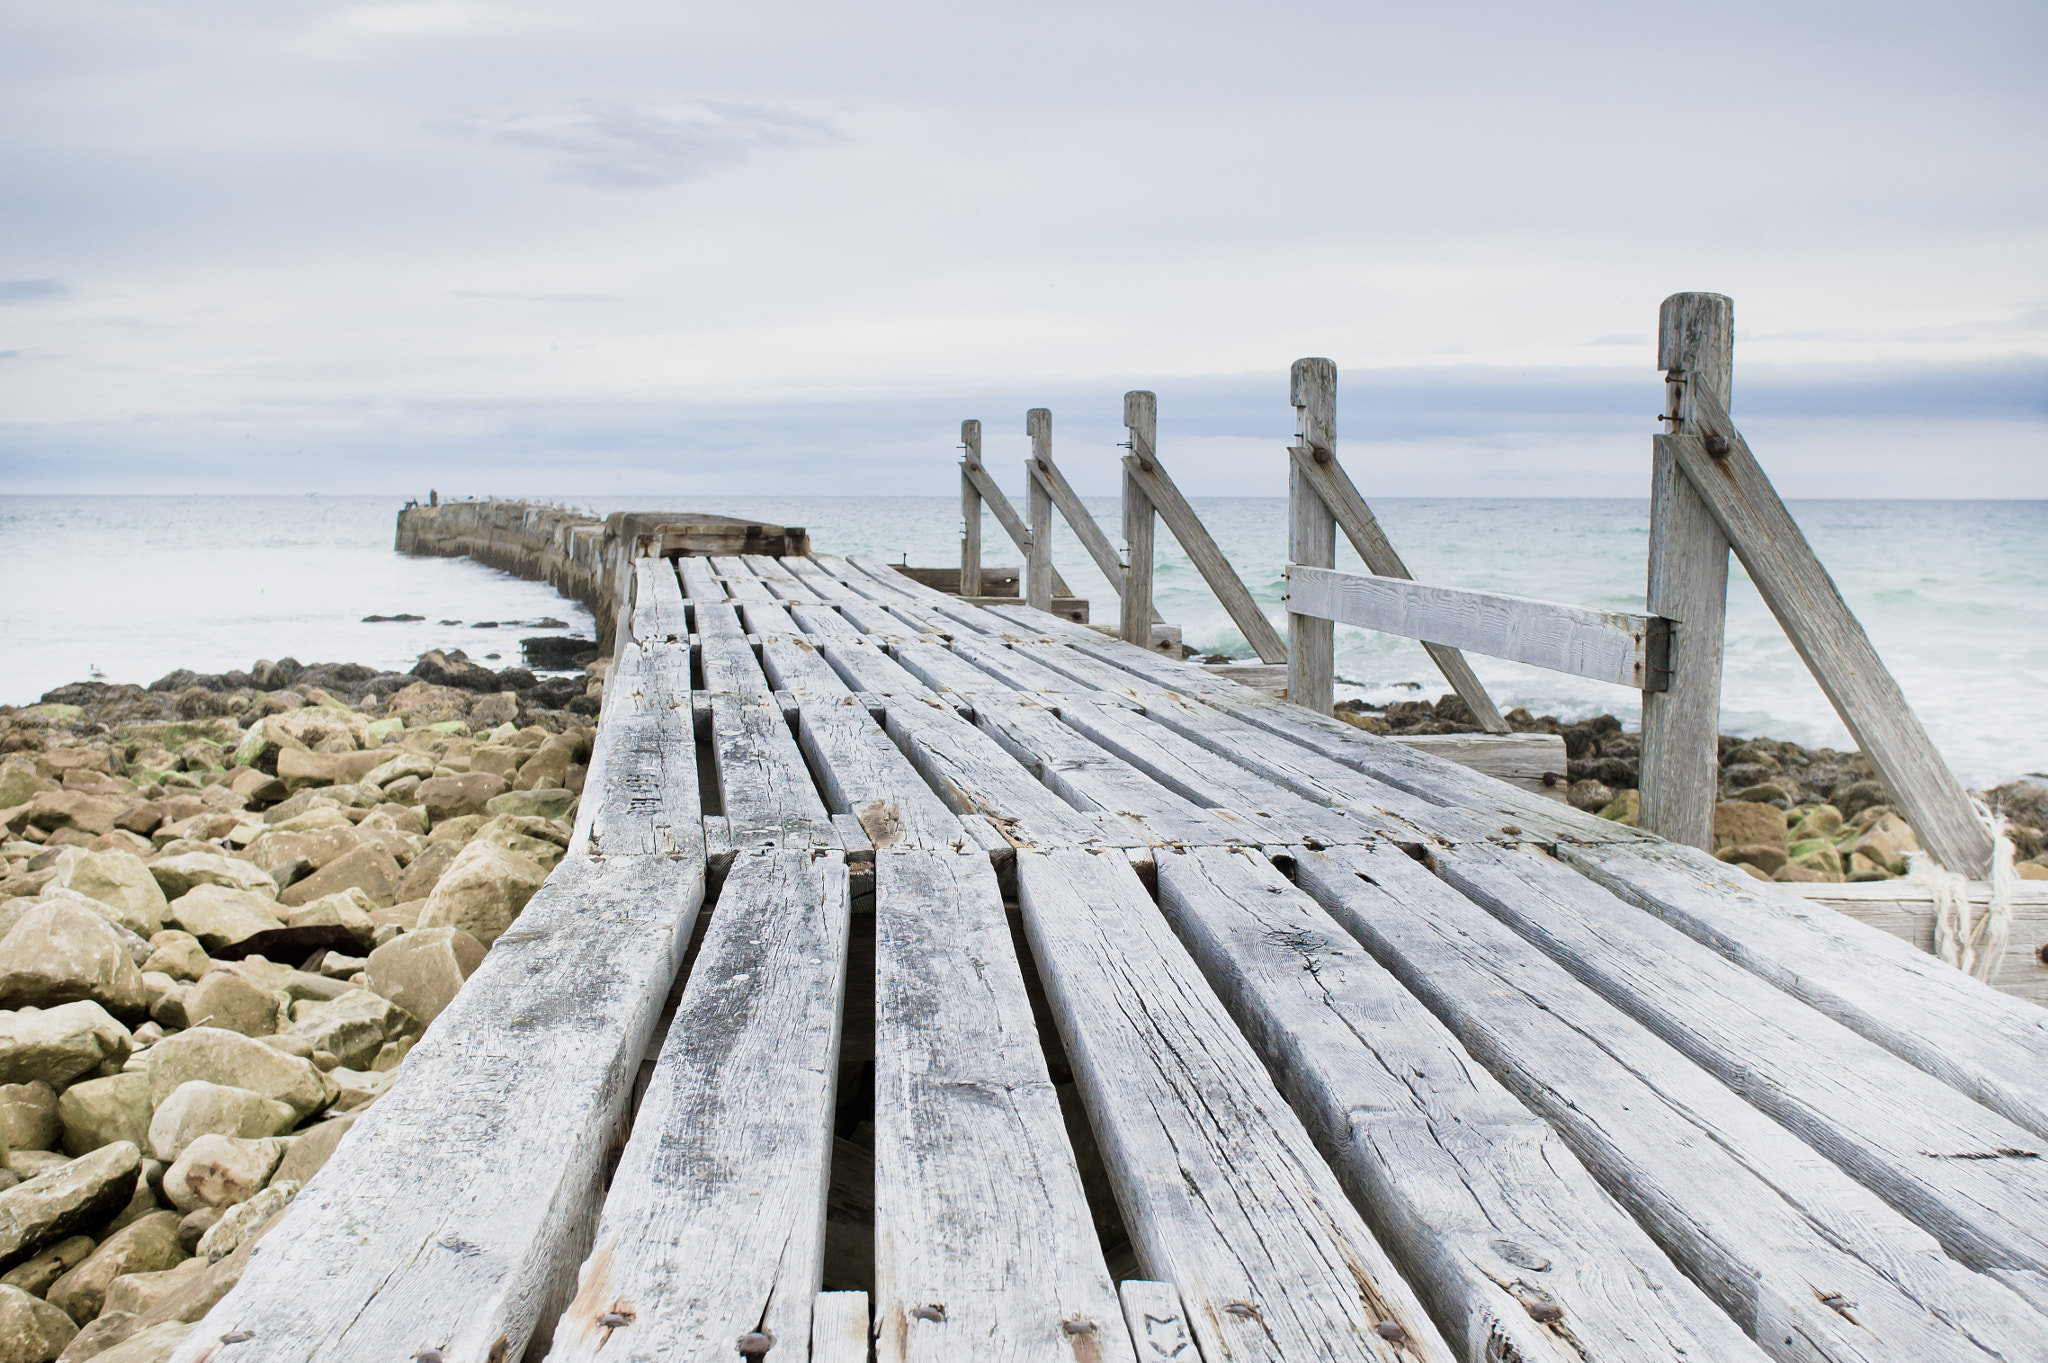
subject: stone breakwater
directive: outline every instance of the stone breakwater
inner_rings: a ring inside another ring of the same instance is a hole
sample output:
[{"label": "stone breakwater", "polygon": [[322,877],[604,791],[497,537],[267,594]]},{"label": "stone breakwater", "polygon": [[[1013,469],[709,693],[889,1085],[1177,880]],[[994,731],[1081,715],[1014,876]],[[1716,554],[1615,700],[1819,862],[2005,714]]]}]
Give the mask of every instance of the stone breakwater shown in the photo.
[{"label": "stone breakwater", "polygon": [[[1766,738],[1722,735],[1719,740],[1719,792],[1714,831],[1715,854],[1759,878],[1788,882],[1863,882],[1897,878],[1906,872],[1905,853],[1920,850],[1914,831],[1891,807],[1891,794],[1867,756]],[[1504,717],[1515,732],[1558,733],[1566,745],[1568,798],[1575,807],[1632,825],[1637,824],[1640,734],[1623,731],[1619,718],[1605,714],[1570,723],[1517,708]],[[2006,818],[2023,879],[2048,880],[2048,788],[2019,781],[1978,795]],[[1338,707],[1338,716],[1368,731],[1392,734],[1479,733],[1468,708],[1454,695],[1435,702],[1394,702],[1382,707],[1347,701]]]},{"label": "stone breakwater", "polygon": [[406,674],[285,659],[218,676],[176,672],[147,688],[82,682],[48,693],[39,705],[0,709],[0,1209],[0,1359],[40,1363],[105,1356],[132,1363],[163,1359],[238,1278],[251,1249],[364,1109],[388,1089],[410,1050],[565,854],[590,752],[606,662],[567,678],[485,668],[456,653],[430,652]]}]

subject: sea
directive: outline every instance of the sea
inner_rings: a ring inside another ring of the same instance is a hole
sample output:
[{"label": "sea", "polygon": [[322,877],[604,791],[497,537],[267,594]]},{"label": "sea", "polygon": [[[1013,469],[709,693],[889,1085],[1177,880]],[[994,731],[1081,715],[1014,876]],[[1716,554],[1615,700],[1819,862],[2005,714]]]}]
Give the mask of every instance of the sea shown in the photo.
[{"label": "sea", "polygon": [[[427,648],[455,649],[500,668],[519,661],[522,636],[594,633],[590,612],[545,587],[463,560],[398,556],[391,547],[402,496],[142,497],[0,495],[0,704],[28,704],[56,685],[86,679],[147,683],[178,668],[219,672],[281,657],[405,669]],[[2048,501],[1808,500],[1790,509],[1946,759],[1973,789],[2048,771]],[[1649,507],[1634,499],[1384,498],[1373,509],[1418,580],[1598,608],[1642,610]],[[694,501],[562,501],[588,511],[684,509],[807,527],[819,551],[868,554],[921,566],[957,565],[962,522],[956,497],[712,497]],[[1848,749],[1854,743],[1738,564],[1731,565],[1722,731]],[[1274,498],[1193,498],[1197,513],[1269,616],[1284,629],[1285,500]],[[1342,626],[1337,630],[1338,697],[1435,700],[1448,689],[1417,643]],[[1635,728],[1640,701],[1625,688],[1476,656],[1472,665],[1499,705],[1572,719],[1610,711]],[[1250,648],[1162,526],[1154,590],[1158,611],[1204,653],[1250,657]],[[1095,620],[1114,622],[1115,596],[1070,532],[1055,532],[1055,566],[1074,594],[1090,599]],[[982,529],[987,564],[1013,566],[1021,560],[991,516]],[[1083,499],[1113,544],[1122,540],[1115,498]],[[368,622],[370,616],[416,615],[419,621]],[[1341,544],[1339,567],[1360,567]]]}]

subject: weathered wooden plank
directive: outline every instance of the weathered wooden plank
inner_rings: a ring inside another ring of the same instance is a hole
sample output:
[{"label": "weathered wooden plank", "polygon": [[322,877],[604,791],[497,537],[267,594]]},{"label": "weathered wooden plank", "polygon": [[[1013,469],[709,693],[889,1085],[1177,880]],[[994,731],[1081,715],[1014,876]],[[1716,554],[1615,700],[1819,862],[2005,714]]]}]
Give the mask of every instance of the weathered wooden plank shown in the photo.
[{"label": "weathered wooden plank", "polygon": [[751,648],[740,634],[731,606],[707,605],[698,608],[700,662],[712,713],[713,747],[733,847],[833,848],[839,846],[838,836],[809,776],[804,758]]},{"label": "weathered wooden plank", "polygon": [[1142,464],[1134,454],[1123,459],[1124,470],[1139,486],[1260,659],[1268,663],[1286,662],[1286,645],[1249,592],[1154,454]]},{"label": "weathered wooden plank", "polygon": [[1393,847],[1303,852],[1294,878],[1453,1032],[1463,1046],[1522,1102],[1550,1122],[1588,1169],[1678,1264],[1774,1359],[1891,1360],[2042,1356],[2041,1319],[2012,1292],[1950,1259],[1932,1237],[1537,951],[1515,933]]},{"label": "weathered wooden plank", "polygon": [[[1906,941],[1924,953],[1934,953],[1936,910],[1930,891],[1902,880],[1876,882],[1787,884],[1782,888],[1811,904],[1823,906]],[[2022,881],[2010,894],[2011,928],[2005,957],[1987,980],[1999,992],[2045,1007],[2048,1002],[2048,884]],[[1974,913],[1979,919],[1988,910],[1992,892],[1991,882],[1970,882],[1968,897]]]},{"label": "weathered wooden plank", "polygon": [[[1332,708],[1334,673],[1334,617],[1303,608],[1290,588],[1288,616],[1288,700],[1318,713],[1328,713]],[[1335,414],[1336,368],[1329,359],[1299,359],[1293,364],[1290,378],[1291,400],[1297,416],[1296,449],[1333,461],[1336,447]],[[1335,569],[1335,520],[1332,510],[1299,467],[1300,459],[1289,459],[1288,538],[1289,572],[1296,566]]]},{"label": "weathered wooden plank", "polygon": [[[1603,887],[1653,914],[1768,982],[2048,1141],[2048,1010],[1993,990],[1892,936],[1808,900],[1758,883],[1741,871],[1690,849],[1651,846],[1638,849],[1562,848],[1560,857]],[[1881,891],[1900,881],[1873,885],[1812,887],[1838,892]],[[2035,912],[2048,924],[2048,895],[2043,895]]]},{"label": "weathered wooden plank", "polygon": [[1030,467],[1031,476],[1042,483],[1056,510],[1063,516],[1114,592],[1121,598],[1123,590],[1124,565],[1113,547],[1048,453],[1042,462],[1034,460]]},{"label": "weathered wooden plank", "polygon": [[1568,761],[1564,741],[1558,734],[1532,733],[1480,734],[1431,734],[1390,736],[1393,741],[1416,751],[1425,752],[1553,801],[1566,801],[1569,787]]},{"label": "weathered wooden plank", "polygon": [[693,605],[702,602],[722,602],[728,599],[728,593],[707,559],[700,556],[685,556],[674,560],[686,596]]},{"label": "weathered wooden plank", "polygon": [[[1701,498],[1665,448],[1653,444],[1646,611],[1675,621],[1669,690],[1643,694],[1640,767],[1641,825],[1677,842],[1703,848],[1711,847],[1713,806],[1719,787],[1718,743],[1729,545]],[[1683,293],[1665,299],[1660,310],[1658,366],[1681,381],[1667,383],[1667,411],[1675,433],[1696,434],[1688,391],[1710,387],[1727,406],[1731,396],[1733,347],[1732,301],[1717,294]]]},{"label": "weathered wooden plank", "polygon": [[922,632],[953,634],[963,627],[980,632],[993,629],[998,623],[983,616],[976,608],[946,594],[927,587],[877,559],[865,555],[837,561],[830,556],[817,556],[817,561],[842,576],[847,585]]},{"label": "weathered wooden plank", "polygon": [[[1153,606],[1155,555],[1156,511],[1141,487],[1128,473],[1122,479],[1122,521],[1128,562],[1125,571],[1125,583],[1119,602],[1119,636],[1141,647],[1152,647],[1153,638],[1152,623],[1160,618]],[[1135,391],[1125,394],[1124,424],[1129,432],[1133,456],[1147,461],[1156,458],[1156,396],[1151,392]]]},{"label": "weathered wooden plank", "polygon": [[[1768,606],[1859,745],[1883,774],[1897,805],[1928,850],[1945,867],[1976,879],[1989,876],[1992,848],[1991,832],[1975,817],[1966,791],[1941,758],[1904,696],[1713,392],[1703,387],[1689,394],[1695,419],[1707,435],[1656,437],[1700,494]],[[1718,437],[1727,453],[1709,455],[1707,441]]]},{"label": "weathered wooden plank", "polygon": [[981,464],[981,432],[979,420],[962,421],[961,492],[963,527],[959,589],[963,596],[978,596],[982,594],[982,537],[984,500],[969,469]]},{"label": "weathered wooden plank", "polygon": [[576,854],[679,854],[701,859],[704,852],[690,697],[690,659],[687,645],[668,643],[625,644],[607,680],[604,709],[594,745],[569,851]]},{"label": "weathered wooden plank", "polygon": [[1051,548],[1053,507],[1050,492],[1038,476],[1042,467],[1049,467],[1051,459],[1051,419],[1049,409],[1035,408],[1026,413],[1026,431],[1032,443],[1032,452],[1026,463],[1026,495],[1029,529],[1029,538],[1024,545],[1025,556],[1023,592],[1026,603],[1037,609],[1049,609],[1053,592]]},{"label": "weathered wooden plank", "polygon": [[747,634],[762,638],[772,634],[787,636],[805,633],[784,605],[763,603],[749,600],[739,605],[739,613]]},{"label": "weathered wooden plank", "polygon": [[1138,1279],[1127,1279],[1119,1285],[1119,1294],[1131,1339],[1141,1363],[1199,1363],[1199,1355],[1178,1293],[1171,1284]]},{"label": "weathered wooden plank", "polygon": [[816,601],[820,599],[817,593],[799,579],[783,564],[783,560],[771,556],[750,554],[741,556],[741,562],[779,598],[788,601]]},{"label": "weathered wooden plank", "polygon": [[962,718],[941,700],[905,696],[891,699],[884,720],[885,729],[929,785],[957,814],[986,816],[1013,845],[1045,847],[1149,844],[1149,837],[1120,824],[1114,831],[1066,801],[1029,774],[998,741]]},{"label": "weathered wooden plank", "polygon": [[350,1363],[363,1359],[404,1359],[430,1347],[461,1363],[519,1356],[566,1302],[597,1216],[605,1155],[627,1114],[633,1083],[703,899],[702,863],[666,857],[569,857],[561,864],[411,1052],[391,1089],[363,1114],[252,1258],[239,1283],[213,1310],[180,1352],[187,1361],[208,1356],[225,1333],[251,1332],[233,1353],[260,1363]]},{"label": "weathered wooden plank", "polygon": [[1296,564],[1289,566],[1289,612],[1454,645],[1462,649],[1637,689],[1651,689],[1665,684],[1669,642],[1667,624],[1659,618],[1550,603],[1496,593],[1444,587]]},{"label": "weathered wooden plank", "polygon": [[1433,867],[1442,878],[1549,954],[1582,982],[1661,1037],[1921,1225],[1963,1264],[1999,1275],[2033,1301],[2048,1304],[2048,1147],[2025,1130],[1961,1094],[1554,861],[1528,853],[1468,844],[1436,854]]},{"label": "weathered wooden plank", "polygon": [[903,696],[926,700],[938,699],[935,693],[891,658],[873,641],[863,636],[845,640],[835,636],[826,639],[821,648],[822,655],[854,692],[883,697]]},{"label": "weathered wooden plank", "polygon": [[1073,1359],[1133,1360],[1035,1027],[994,871],[981,853],[881,850],[876,857],[876,1294],[879,1360],[995,1359],[1071,1363]]},{"label": "weathered wooden plank", "polygon": [[860,637],[862,632],[840,612],[823,603],[814,605],[792,602],[788,608],[791,617],[806,633],[823,638],[852,639]]},{"label": "weathered wooden plank", "polygon": [[819,1293],[814,1308],[810,1346],[810,1363],[868,1363],[870,1356],[870,1339],[868,1293],[858,1291],[826,1291]]},{"label": "weathered wooden plank", "polygon": [[1203,1358],[1449,1360],[1452,1356],[1409,1288],[1368,1231],[1258,1059],[1172,934],[1126,861],[1118,854],[1019,851],[1017,861],[1024,922],[1046,994],[1146,1277],[1170,1283],[1179,1291]]},{"label": "weathered wooden plank", "polygon": [[1552,1130],[1475,1063],[1441,1025],[1321,909],[1257,854],[1200,848],[1156,859],[1161,907],[1390,1251],[1442,1321],[1460,1322],[1464,1357],[1602,1361],[1761,1358],[1731,1320],[1696,1288],[1607,1196]]},{"label": "weathered wooden plank", "polygon": [[634,638],[644,642],[685,640],[689,634],[679,582],[672,561],[660,558],[642,558],[634,561],[635,575],[635,597],[633,606],[632,633]]},{"label": "weathered wooden plank", "polygon": [[732,555],[712,555],[707,558],[713,569],[725,584],[728,596],[735,601],[758,602],[766,603],[778,600],[753,573],[742,556]]},{"label": "weathered wooden plank", "polygon": [[850,906],[847,865],[837,852],[740,851],[729,871],[613,1181],[574,1300],[558,1324],[550,1361],[729,1360],[738,1355],[740,1336],[757,1333],[776,1341],[808,1341],[819,1282]]},{"label": "weathered wooden plank", "polygon": [[816,593],[820,600],[837,603],[862,601],[863,597],[821,567],[809,556],[801,557],[787,556],[779,560],[796,578]]}]

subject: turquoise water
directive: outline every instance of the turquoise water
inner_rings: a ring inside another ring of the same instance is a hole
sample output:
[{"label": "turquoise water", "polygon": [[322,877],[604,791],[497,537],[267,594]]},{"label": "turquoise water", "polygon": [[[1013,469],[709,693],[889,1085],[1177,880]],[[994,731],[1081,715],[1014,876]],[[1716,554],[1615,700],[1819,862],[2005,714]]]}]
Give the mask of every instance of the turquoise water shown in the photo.
[{"label": "turquoise water", "polygon": [[[459,560],[403,559],[390,551],[397,497],[164,498],[0,497],[0,702],[21,703],[96,666],[113,680],[146,682],[178,666],[214,671],[282,655],[403,667],[428,646],[516,656],[518,629],[473,630],[472,621],[556,617],[588,633],[589,615],[541,587]],[[2048,766],[2048,502],[1795,501],[1792,510],[1942,751],[1967,782],[1981,786]],[[1647,504],[1629,499],[1379,499],[1374,508],[1414,572],[1424,580],[1597,607],[1642,609]],[[1732,573],[1722,728],[1847,748],[1850,739],[1737,564]],[[932,565],[957,564],[960,523],[956,497],[849,498],[698,498],[687,508],[808,526],[819,549]],[[1196,510],[1271,617],[1283,625],[1284,502],[1274,498],[1196,498]],[[1380,699],[1442,693],[1443,683],[1414,642],[1339,628],[1340,694]],[[1570,718],[1609,709],[1632,723],[1634,692],[1477,656],[1473,666],[1499,702]],[[1163,528],[1155,592],[1161,613],[1203,651],[1250,651]],[[1055,531],[1055,564],[1075,592],[1092,600],[1097,620],[1114,620],[1114,595],[1064,526]],[[991,516],[982,530],[987,563],[1015,565],[1020,560]],[[1086,499],[1112,543],[1121,541],[1120,514],[1114,499]],[[591,510],[680,508],[672,499],[588,503]],[[405,612],[427,616],[419,625],[362,625],[360,616]],[[1358,567],[1343,545],[1339,566]]]}]

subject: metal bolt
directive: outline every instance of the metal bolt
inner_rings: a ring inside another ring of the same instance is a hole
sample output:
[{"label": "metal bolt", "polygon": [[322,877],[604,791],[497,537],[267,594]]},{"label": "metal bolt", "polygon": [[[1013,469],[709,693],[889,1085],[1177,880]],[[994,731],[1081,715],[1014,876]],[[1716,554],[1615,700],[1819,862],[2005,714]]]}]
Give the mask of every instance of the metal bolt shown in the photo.
[{"label": "metal bolt", "polygon": [[634,1318],[633,1314],[617,1311],[610,1311],[598,1318],[597,1324],[606,1329],[616,1329],[631,1324]]},{"label": "metal bolt", "polygon": [[768,1354],[774,1343],[772,1334],[764,1331],[754,1331],[739,1336],[737,1342],[738,1353],[747,1358],[761,1358]]},{"label": "metal bolt", "polygon": [[246,1330],[238,1330],[219,1337],[222,1344],[231,1344],[245,1342],[254,1338],[254,1332]]},{"label": "metal bolt", "polygon": [[1731,446],[1729,440],[1724,436],[1717,434],[1709,434],[1705,440],[1705,447],[1710,455],[1717,458],[1726,457],[1730,452]]},{"label": "metal bolt", "polygon": [[1383,1319],[1375,1324],[1375,1332],[1384,1339],[1396,1343],[1406,1342],[1408,1336],[1406,1330],[1399,1322],[1391,1319]]}]

